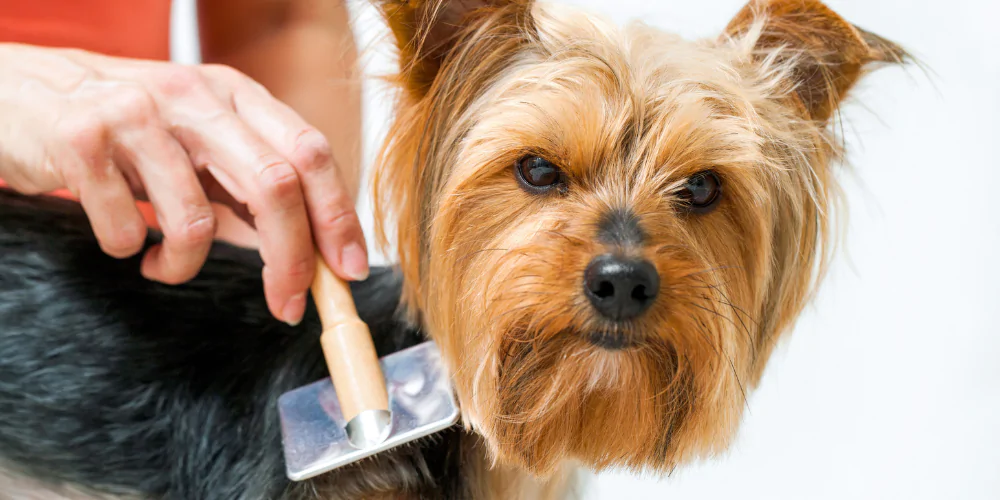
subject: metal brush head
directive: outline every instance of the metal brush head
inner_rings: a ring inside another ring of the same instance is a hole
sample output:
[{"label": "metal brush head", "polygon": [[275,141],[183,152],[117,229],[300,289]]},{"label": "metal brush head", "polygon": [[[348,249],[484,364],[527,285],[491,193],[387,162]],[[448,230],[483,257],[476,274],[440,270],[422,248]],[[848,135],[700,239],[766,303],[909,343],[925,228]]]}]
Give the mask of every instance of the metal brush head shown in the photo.
[{"label": "metal brush head", "polygon": [[[387,383],[390,412],[374,410],[379,414],[362,412],[349,424],[344,420],[332,381],[325,379],[283,394],[278,401],[287,474],[291,480],[301,481],[397,446],[443,430],[455,424],[459,417],[459,411],[448,376],[435,343],[430,341],[380,358],[380,364]],[[379,439],[387,427],[388,434],[383,441]]]}]

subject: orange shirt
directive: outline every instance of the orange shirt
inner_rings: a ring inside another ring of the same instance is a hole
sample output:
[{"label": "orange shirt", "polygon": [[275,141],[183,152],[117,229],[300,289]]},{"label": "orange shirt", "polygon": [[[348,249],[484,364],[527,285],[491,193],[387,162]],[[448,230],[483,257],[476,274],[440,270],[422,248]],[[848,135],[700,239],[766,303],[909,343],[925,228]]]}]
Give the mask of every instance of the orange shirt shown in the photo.
[{"label": "orange shirt", "polygon": [[169,60],[170,0],[2,0],[0,4],[0,41],[54,47],[77,48],[116,56],[158,60]]},{"label": "orange shirt", "polygon": [[[0,0],[0,42],[11,42],[50,47],[75,48],[121,57],[165,61],[170,59],[170,0]],[[230,210],[215,206],[220,226],[218,237],[249,246],[254,244],[255,236],[248,226],[235,218]],[[147,203],[141,202],[137,205],[151,227],[158,227],[152,207]],[[51,194],[68,198],[72,197],[66,190]],[[0,178],[0,187],[6,185]]]}]

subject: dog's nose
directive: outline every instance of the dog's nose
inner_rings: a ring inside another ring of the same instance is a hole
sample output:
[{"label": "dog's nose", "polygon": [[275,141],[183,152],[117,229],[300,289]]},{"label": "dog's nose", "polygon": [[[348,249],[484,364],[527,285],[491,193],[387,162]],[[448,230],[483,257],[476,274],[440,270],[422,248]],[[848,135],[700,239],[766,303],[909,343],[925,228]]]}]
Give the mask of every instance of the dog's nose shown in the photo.
[{"label": "dog's nose", "polygon": [[602,316],[615,321],[622,321],[634,318],[646,311],[654,301],[658,293],[660,281],[659,275],[653,265],[646,260],[628,259],[609,254],[605,254],[594,258],[585,270],[584,283],[585,293],[594,307]]}]

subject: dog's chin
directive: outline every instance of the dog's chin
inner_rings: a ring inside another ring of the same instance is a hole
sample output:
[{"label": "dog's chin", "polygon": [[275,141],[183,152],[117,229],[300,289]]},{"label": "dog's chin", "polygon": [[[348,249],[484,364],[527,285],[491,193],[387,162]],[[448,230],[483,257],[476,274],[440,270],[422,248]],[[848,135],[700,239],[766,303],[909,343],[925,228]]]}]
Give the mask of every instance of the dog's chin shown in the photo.
[{"label": "dog's chin", "polygon": [[595,347],[612,351],[617,351],[624,350],[636,347],[639,342],[636,336],[629,334],[623,334],[606,330],[591,330],[583,336],[587,343]]},{"label": "dog's chin", "polygon": [[544,476],[555,470],[561,461],[572,460],[594,470],[622,467],[651,470],[668,470],[671,466],[671,438],[691,404],[691,377],[678,369],[678,357],[669,345],[629,336],[613,335],[603,331],[569,334],[563,331],[536,342],[509,339],[500,346],[498,371],[490,407],[479,413],[489,416],[480,429],[500,461],[517,465],[539,476]]}]

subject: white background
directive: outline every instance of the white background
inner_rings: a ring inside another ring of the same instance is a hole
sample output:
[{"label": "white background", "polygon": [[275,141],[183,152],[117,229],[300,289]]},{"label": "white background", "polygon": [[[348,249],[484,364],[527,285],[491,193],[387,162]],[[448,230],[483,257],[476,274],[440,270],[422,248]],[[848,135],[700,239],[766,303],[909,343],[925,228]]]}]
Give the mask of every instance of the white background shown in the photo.
[{"label": "white background", "polygon": [[[992,190],[1000,180],[1000,125],[1000,30],[996,29],[1000,8],[998,0],[828,0],[828,4],[851,22],[903,44],[920,57],[933,74],[925,74],[916,68],[883,70],[866,80],[845,113],[853,174],[844,176],[850,214],[845,243],[817,299],[773,358],[759,390],[753,395],[739,438],[729,453],[658,480],[609,473],[588,484],[586,498],[763,499],[998,499],[1000,490],[1000,202]],[[563,2],[584,5],[622,22],[635,18],[690,37],[715,36],[744,2],[740,0],[580,0]],[[381,28],[369,8],[354,4],[359,39],[371,74],[392,70]],[[384,90],[372,83],[366,87],[366,143],[368,159],[389,117]],[[192,62],[191,0],[177,0],[175,58]],[[368,200],[361,200],[362,217],[370,227]]]}]

